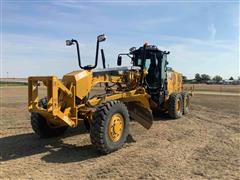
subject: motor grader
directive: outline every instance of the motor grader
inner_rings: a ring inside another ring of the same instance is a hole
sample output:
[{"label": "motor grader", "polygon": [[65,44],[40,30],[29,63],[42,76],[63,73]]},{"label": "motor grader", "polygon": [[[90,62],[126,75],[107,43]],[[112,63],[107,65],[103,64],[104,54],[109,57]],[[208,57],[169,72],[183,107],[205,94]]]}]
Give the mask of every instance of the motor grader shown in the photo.
[{"label": "motor grader", "polygon": [[[98,35],[97,40],[95,62],[93,66],[91,65],[83,66],[81,61],[79,44],[77,40],[67,40],[65,45],[69,46],[76,45],[78,61],[80,69],[69,73],[63,76],[61,81],[55,76],[37,76],[28,78],[28,107],[31,114],[31,123],[33,131],[42,138],[46,138],[61,135],[69,127],[77,127],[79,121],[83,121],[90,134],[90,138],[93,145],[101,152],[105,154],[115,151],[122,147],[126,140],[129,133],[129,121],[133,120],[138,122],[148,130],[152,125],[155,114],[168,113],[171,118],[179,118],[184,114],[189,113],[189,93],[183,92],[182,81],[182,75],[167,67],[167,56],[170,52],[162,51],[155,46],[146,44],[137,49],[135,47],[131,48],[128,53],[122,53],[118,55],[117,61],[117,65],[121,66],[123,56],[128,57],[133,66],[127,67],[106,68],[104,51],[101,48],[101,53],[103,69],[97,69],[100,43],[106,40],[106,35]],[[38,92],[41,85],[46,86],[47,96],[40,99]],[[103,93],[95,93],[91,95],[99,84],[103,84],[104,88]]]}]

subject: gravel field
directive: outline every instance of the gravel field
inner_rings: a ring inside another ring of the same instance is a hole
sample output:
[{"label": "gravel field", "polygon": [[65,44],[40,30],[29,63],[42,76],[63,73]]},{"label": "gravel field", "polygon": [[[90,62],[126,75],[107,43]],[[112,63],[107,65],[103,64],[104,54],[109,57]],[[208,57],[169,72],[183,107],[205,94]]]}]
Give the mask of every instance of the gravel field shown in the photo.
[{"label": "gravel field", "polygon": [[47,139],[39,139],[31,130],[29,114],[27,110],[27,87],[0,88],[1,111],[0,130],[0,179],[112,179],[220,179],[239,179],[240,175],[240,129],[239,122],[240,100],[239,96],[209,95],[204,95],[196,94],[191,100],[191,113],[178,120],[172,120],[165,116],[157,118],[150,130],[146,130],[137,123],[133,121],[130,126],[130,134],[127,142],[122,149],[111,154],[103,156],[100,156],[90,143],[89,136],[86,132],[82,124],[77,128],[68,130],[62,137]]}]

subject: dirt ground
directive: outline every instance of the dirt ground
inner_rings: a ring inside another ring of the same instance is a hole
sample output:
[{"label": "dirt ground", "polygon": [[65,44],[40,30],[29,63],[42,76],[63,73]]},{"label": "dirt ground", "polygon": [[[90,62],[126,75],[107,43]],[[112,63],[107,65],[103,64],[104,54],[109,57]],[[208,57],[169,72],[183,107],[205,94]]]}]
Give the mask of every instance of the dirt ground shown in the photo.
[{"label": "dirt ground", "polygon": [[172,120],[165,116],[156,119],[151,129],[146,130],[136,123],[132,122],[130,128],[130,134],[127,142],[122,149],[111,154],[103,156],[100,156],[90,143],[89,136],[82,125],[75,129],[68,130],[64,136],[56,138],[46,139],[39,139],[32,131],[30,124],[29,114],[27,110],[27,87],[0,88],[1,94],[0,147],[0,179],[112,179],[223,179],[239,179],[240,175],[240,129],[239,122],[240,98],[236,96],[196,95],[192,98],[191,113],[178,120]]}]

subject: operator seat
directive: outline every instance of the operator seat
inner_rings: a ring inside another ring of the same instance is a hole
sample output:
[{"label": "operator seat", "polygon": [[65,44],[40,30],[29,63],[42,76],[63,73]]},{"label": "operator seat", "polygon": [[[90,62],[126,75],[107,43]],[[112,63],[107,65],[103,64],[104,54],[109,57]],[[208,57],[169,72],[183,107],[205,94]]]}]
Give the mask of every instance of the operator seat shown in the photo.
[{"label": "operator seat", "polygon": [[151,62],[149,67],[147,76],[146,77],[146,81],[149,88],[157,88],[158,86],[158,74],[159,76],[158,68],[156,62],[156,60],[154,56],[151,57]]}]

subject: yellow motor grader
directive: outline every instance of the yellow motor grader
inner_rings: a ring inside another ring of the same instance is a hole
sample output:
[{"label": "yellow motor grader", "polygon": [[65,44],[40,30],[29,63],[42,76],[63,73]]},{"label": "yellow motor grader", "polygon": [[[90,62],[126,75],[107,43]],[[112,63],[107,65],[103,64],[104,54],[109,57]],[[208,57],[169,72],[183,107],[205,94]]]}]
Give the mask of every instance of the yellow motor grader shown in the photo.
[{"label": "yellow motor grader", "polygon": [[[46,138],[61,135],[69,126],[73,128],[77,126],[79,121],[84,121],[85,127],[89,130],[91,142],[101,152],[105,154],[112,152],[122,147],[126,140],[129,132],[129,121],[134,120],[138,122],[147,129],[151,128],[153,121],[153,114],[160,113],[168,113],[171,118],[179,118],[184,114],[189,112],[190,95],[186,92],[183,92],[182,81],[182,75],[167,67],[167,56],[170,52],[162,51],[155,46],[146,44],[137,49],[135,47],[131,48],[128,53],[122,53],[118,55],[117,61],[117,65],[121,66],[123,55],[130,58],[132,66],[126,67],[106,68],[104,51],[101,48],[101,53],[103,69],[96,69],[98,63],[99,47],[100,43],[106,40],[106,35],[99,35],[97,39],[95,63],[93,66],[89,65],[83,66],[81,62],[79,44],[77,40],[67,40],[65,45],[69,46],[76,45],[77,50],[78,62],[81,69],[69,73],[63,76],[61,81],[55,76],[37,76],[28,78],[28,107],[31,114],[31,124],[34,132],[42,138]],[[38,90],[41,84],[46,86],[47,96],[43,98],[39,98]],[[100,83],[104,84],[104,93],[96,93],[95,89]]]}]

